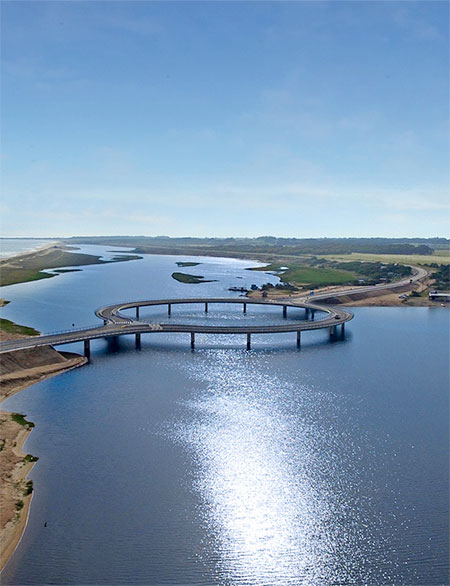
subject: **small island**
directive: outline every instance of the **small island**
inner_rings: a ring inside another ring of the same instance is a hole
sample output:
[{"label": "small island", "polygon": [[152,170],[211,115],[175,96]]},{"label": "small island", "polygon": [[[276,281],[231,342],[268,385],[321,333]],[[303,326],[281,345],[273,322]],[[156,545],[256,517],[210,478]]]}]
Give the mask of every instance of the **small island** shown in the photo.
[{"label": "small island", "polygon": [[190,267],[197,266],[202,263],[197,262],[185,261],[187,262],[182,261],[178,261],[177,263],[176,261],[177,266],[182,267]]},{"label": "small island", "polygon": [[178,272],[173,272],[171,276],[176,280],[183,283],[194,284],[203,283],[214,282],[217,280],[205,280],[204,276],[194,275]]}]

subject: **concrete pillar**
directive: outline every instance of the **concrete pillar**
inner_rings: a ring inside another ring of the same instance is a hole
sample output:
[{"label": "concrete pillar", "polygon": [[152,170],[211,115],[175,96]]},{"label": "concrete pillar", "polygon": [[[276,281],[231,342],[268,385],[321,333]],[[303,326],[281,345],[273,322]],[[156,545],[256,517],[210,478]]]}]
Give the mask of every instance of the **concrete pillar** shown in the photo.
[{"label": "concrete pillar", "polygon": [[315,316],[315,310],[311,310],[311,319],[314,320]]},{"label": "concrete pillar", "polygon": [[193,332],[192,331],[190,335],[191,339],[191,349],[194,350],[195,348],[195,333]]},{"label": "concrete pillar", "polygon": [[169,302],[168,307],[168,314],[170,317],[171,313],[171,305]]},{"label": "concrete pillar", "polygon": [[247,304],[245,303],[243,303],[243,313],[246,314],[247,308]]},{"label": "concrete pillar", "polygon": [[334,325],[330,327],[330,338],[333,339],[335,338],[336,329],[336,325],[335,327]]},{"label": "concrete pillar", "polygon": [[283,318],[286,318],[287,316],[287,306],[285,305],[283,305]]},{"label": "concrete pillar", "polygon": [[88,339],[86,340],[84,340],[84,353],[85,357],[89,359],[90,357],[90,340]]},{"label": "concrete pillar", "polygon": [[135,341],[135,345],[137,349],[140,349],[141,347],[141,335],[140,333],[136,333]]},{"label": "concrete pillar", "polygon": [[300,348],[301,346],[301,331],[297,331],[297,348]]},{"label": "concrete pillar", "polygon": [[305,308],[305,319],[307,320],[309,316],[309,308]]},{"label": "concrete pillar", "polygon": [[209,312],[208,311],[208,304],[206,301],[205,306],[205,313]]},{"label": "concrete pillar", "polygon": [[139,320],[139,306],[136,306],[136,320]]},{"label": "concrete pillar", "polygon": [[345,323],[342,323],[341,328],[341,339],[344,339],[345,337]]},{"label": "concrete pillar", "polygon": [[251,334],[249,333],[247,333],[247,350],[251,350]]}]

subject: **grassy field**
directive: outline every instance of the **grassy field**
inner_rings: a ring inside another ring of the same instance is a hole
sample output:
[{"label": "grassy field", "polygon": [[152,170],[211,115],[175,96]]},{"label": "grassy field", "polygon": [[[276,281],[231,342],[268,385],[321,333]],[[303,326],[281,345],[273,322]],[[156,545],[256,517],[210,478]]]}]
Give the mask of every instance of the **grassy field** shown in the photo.
[{"label": "grassy field", "polygon": [[260,267],[250,270],[271,271],[276,272],[277,274],[284,283],[294,283],[298,285],[306,285],[312,287],[330,285],[337,285],[352,282],[359,277],[354,272],[326,267],[320,268],[311,267],[303,265],[297,265],[290,263],[288,269],[279,273],[280,266],[285,266],[275,263],[265,267]]},{"label": "grassy field", "polygon": [[313,286],[337,285],[353,281],[357,276],[355,273],[348,271],[329,268],[318,268],[303,266],[297,266],[293,265],[280,276],[283,282],[293,282],[298,284]]},{"label": "grassy field", "polygon": [[374,262],[396,263],[408,265],[413,265],[417,264],[428,265],[431,263],[446,264],[450,264],[450,255],[447,254],[447,251],[436,251],[434,255],[392,255],[376,254],[354,253],[346,255],[318,255],[318,257],[328,260],[335,260],[341,262],[357,261]]},{"label": "grassy field", "polygon": [[15,334],[19,334],[28,336],[32,336],[39,335],[38,331],[32,328],[16,324],[4,318],[0,318],[0,330],[4,332]]}]

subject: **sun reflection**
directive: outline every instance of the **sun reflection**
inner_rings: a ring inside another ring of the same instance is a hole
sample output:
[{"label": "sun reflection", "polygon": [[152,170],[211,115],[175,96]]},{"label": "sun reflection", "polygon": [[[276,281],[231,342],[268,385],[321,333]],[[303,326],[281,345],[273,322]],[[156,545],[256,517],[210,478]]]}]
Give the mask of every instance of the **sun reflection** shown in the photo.
[{"label": "sun reflection", "polygon": [[[348,494],[347,477],[339,473],[339,462],[333,461],[333,434],[316,423],[306,388],[286,388],[276,377],[263,374],[257,359],[240,352],[208,351],[201,371],[198,364],[191,375],[209,382],[207,391],[188,404],[190,415],[188,424],[179,426],[178,435],[194,455],[196,466],[195,488],[203,499],[201,512],[209,538],[204,555],[213,558],[219,556],[217,567],[220,583],[232,585],[313,585],[343,583],[351,576],[357,559],[360,525],[353,517],[347,503],[339,495]],[[320,396],[313,399],[320,404]]]}]

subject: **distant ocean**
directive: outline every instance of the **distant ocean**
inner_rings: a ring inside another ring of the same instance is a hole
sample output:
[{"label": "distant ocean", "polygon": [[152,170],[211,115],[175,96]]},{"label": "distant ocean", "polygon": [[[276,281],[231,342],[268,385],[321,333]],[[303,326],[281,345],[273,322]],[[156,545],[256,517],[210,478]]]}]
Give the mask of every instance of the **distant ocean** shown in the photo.
[{"label": "distant ocean", "polygon": [[27,238],[23,239],[15,238],[0,238],[0,257],[3,258],[16,255],[20,253],[34,250],[56,241],[47,239],[39,239]]}]

